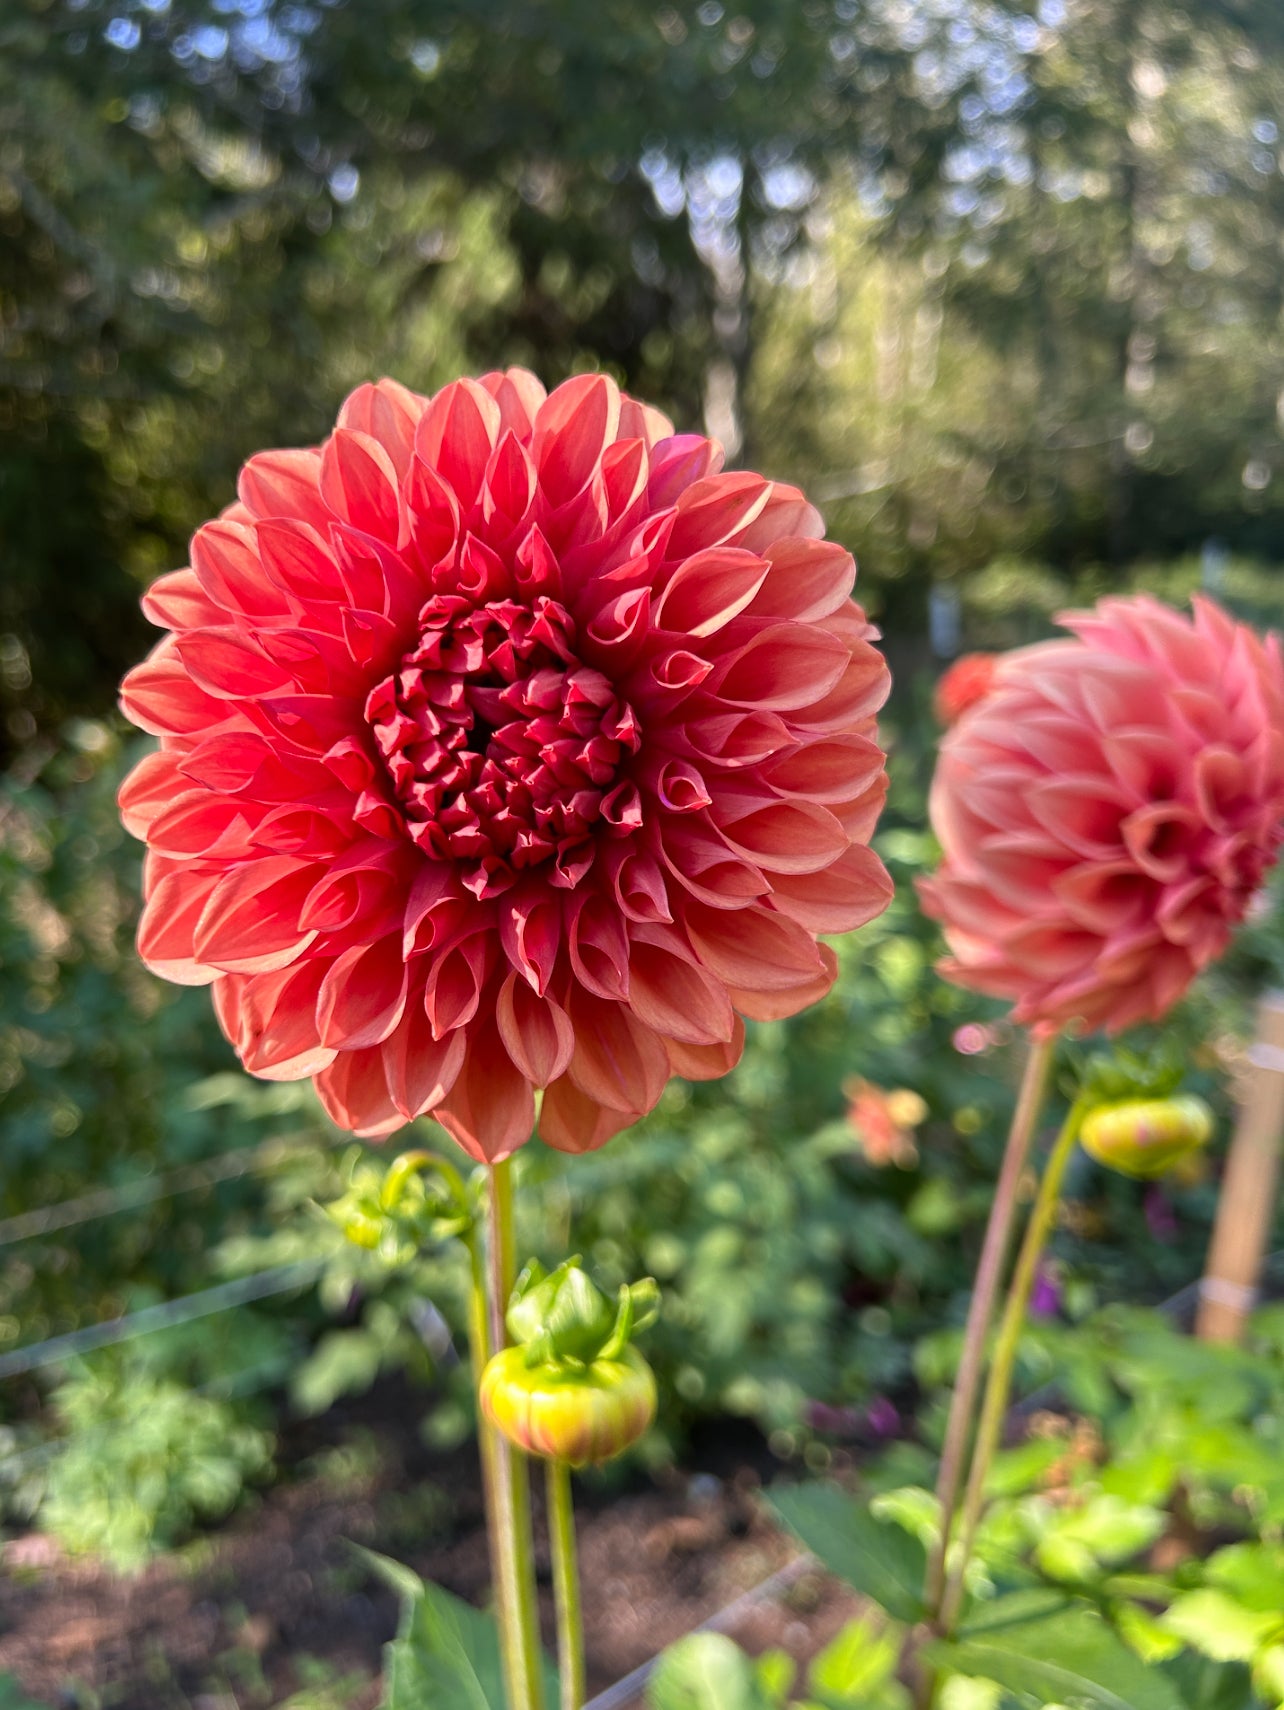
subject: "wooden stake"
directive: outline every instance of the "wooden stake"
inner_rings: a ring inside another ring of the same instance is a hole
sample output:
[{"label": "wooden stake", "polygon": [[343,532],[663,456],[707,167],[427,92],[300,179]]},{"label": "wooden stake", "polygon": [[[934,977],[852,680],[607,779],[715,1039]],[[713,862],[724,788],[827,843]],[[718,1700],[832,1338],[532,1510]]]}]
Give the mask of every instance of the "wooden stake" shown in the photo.
[{"label": "wooden stake", "polygon": [[1284,1123],[1284,992],[1268,993],[1259,1006],[1255,1041],[1248,1054],[1248,1069],[1236,1129],[1231,1143],[1201,1293],[1196,1333],[1204,1340],[1236,1343],[1254,1304],[1275,1209]]}]

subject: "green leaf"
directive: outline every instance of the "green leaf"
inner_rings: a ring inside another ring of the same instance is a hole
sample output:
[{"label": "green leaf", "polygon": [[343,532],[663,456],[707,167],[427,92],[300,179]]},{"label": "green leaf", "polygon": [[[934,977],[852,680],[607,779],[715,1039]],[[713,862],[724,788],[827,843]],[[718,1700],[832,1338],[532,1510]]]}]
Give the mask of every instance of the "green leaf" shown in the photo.
[{"label": "green leaf", "polygon": [[15,1677],[4,1672],[0,1677],[0,1710],[48,1710],[47,1705],[31,1698]]},{"label": "green leaf", "polygon": [[922,1543],[897,1525],[877,1519],[867,1506],[832,1484],[810,1484],[774,1492],[769,1503],[784,1524],[795,1533],[825,1568],[870,1598],[894,1618],[913,1625],[923,1616],[922,1589],[927,1557]]},{"label": "green leaf", "polygon": [[1284,1618],[1277,1612],[1261,1612],[1248,1609],[1227,1592],[1206,1587],[1176,1598],[1161,1618],[1161,1624],[1201,1653],[1217,1661],[1251,1661],[1258,1650],[1284,1631]]},{"label": "green leaf", "polygon": [[[358,1553],[401,1599],[401,1614],[396,1637],[385,1649],[383,1695],[379,1710],[507,1710],[498,1632],[494,1619],[439,1587],[425,1582],[404,1565],[361,1548]],[[550,1703],[558,1700],[557,1673],[545,1662],[545,1695]]]},{"label": "green leaf", "polygon": [[[1084,1710],[1183,1710],[1182,1702],[1169,1679],[1142,1663],[1096,1613],[1082,1606],[1066,1605],[1060,1611],[1031,1614],[1028,1598],[1003,1599],[987,1610],[984,1621],[963,1629],[957,1642],[935,1642],[923,1648],[926,1659],[937,1668],[991,1680],[1013,1693],[1030,1695],[1039,1704],[1072,1703]],[[1005,1619],[1005,1605],[1011,1606],[1011,1619]]]},{"label": "green leaf", "polygon": [[646,1701],[651,1710],[772,1710],[772,1701],[766,1696],[753,1663],[731,1640],[717,1633],[698,1633],[689,1635],[662,1654],[648,1684]]}]

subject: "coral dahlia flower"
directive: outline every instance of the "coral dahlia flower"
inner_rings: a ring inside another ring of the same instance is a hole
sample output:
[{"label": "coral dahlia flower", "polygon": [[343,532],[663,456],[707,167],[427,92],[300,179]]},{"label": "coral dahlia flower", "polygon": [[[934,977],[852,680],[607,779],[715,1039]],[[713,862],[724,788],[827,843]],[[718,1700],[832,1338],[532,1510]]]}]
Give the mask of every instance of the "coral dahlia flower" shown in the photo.
[{"label": "coral dahlia flower", "polygon": [[1111,599],[1060,620],[1076,637],[1020,649],[1002,658],[988,694],[944,737],[931,795],[931,817],[944,852],[940,870],[920,888],[927,912],[942,922],[952,956],[941,971],[960,984],[1014,1001],[1014,1019],[1045,1033],[1076,1021],[1113,1031],[1165,1014],[1201,968],[1220,955],[1277,852],[1284,813],[1284,678],[1277,639],[1262,640],[1206,599],[1195,599],[1193,621],[1147,596]]},{"label": "coral dahlia flower", "polygon": [[944,728],[950,727],[971,707],[984,698],[992,686],[1000,655],[989,653],[973,653],[959,656],[938,679],[933,696],[933,710],[938,723]]},{"label": "coral dahlia flower", "polygon": [[336,1123],[374,1137],[430,1110],[475,1157],[501,1158],[529,1138],[542,1087],[541,1134],[568,1151],[596,1147],[653,1106],[671,1074],[710,1079],[734,1065],[743,1045],[742,1019],[788,1016],[829,989],[836,960],[816,935],[857,927],[886,906],[890,881],[867,845],[886,787],[875,720],[889,677],[852,590],[855,566],[799,491],[748,473],[720,473],[720,451],[591,374],[546,392],[530,374],[515,370],[451,384],[430,401],[388,380],[355,391],[323,446],[252,456],[240,475],[239,501],[194,535],[190,567],[158,579],[144,599],[148,617],[170,632],[122,686],[126,715],[161,741],[122,787],[125,823],[148,844],[140,951],[151,969],[181,983],[213,983],[216,1014],[247,1070],[275,1080],[311,1077]]}]

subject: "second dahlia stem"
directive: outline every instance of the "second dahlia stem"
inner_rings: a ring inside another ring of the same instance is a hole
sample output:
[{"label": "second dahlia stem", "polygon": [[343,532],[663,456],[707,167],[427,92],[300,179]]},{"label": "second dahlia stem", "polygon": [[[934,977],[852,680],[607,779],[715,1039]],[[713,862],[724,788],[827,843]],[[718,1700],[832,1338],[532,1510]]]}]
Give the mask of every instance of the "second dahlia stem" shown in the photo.
[{"label": "second dahlia stem", "polygon": [[[495,1464],[495,1528],[494,1553],[498,1569],[496,1587],[509,1710],[543,1710],[543,1686],[527,1461],[499,1432],[492,1432]],[[507,1345],[505,1312],[516,1279],[511,1162],[504,1160],[489,1167],[489,1192],[490,1344],[496,1353]]]},{"label": "second dahlia stem", "polygon": [[557,1619],[558,1662],[560,1678],[560,1710],[582,1710],[586,1694],[586,1678],[582,1612],[570,1470],[565,1463],[550,1460],[547,1464],[547,1507]]},{"label": "second dahlia stem", "polygon": [[1057,1040],[1053,1037],[1031,1040],[981,1252],[967,1316],[962,1353],[950,1405],[936,1490],[940,1514],[940,1539],[929,1560],[924,1597],[930,1620],[939,1616],[946,1585],[946,1566],[955,1510],[961,1488],[964,1465],[984,1365],[986,1345],[1007,1257],[1025,1164],[1046,1091]]},{"label": "second dahlia stem", "polygon": [[1040,1260],[1056,1219],[1064,1173],[1075,1146],[1086,1105],[1081,1099],[1073,1105],[1049,1157],[1025,1233],[1001,1322],[984,1396],[964,1500],[958,1557],[947,1581],[941,1608],[941,1628],[948,1634],[958,1619],[965,1588],[965,1577],[983,1507],[986,1481],[999,1441],[1008,1404],[1020,1340]]}]

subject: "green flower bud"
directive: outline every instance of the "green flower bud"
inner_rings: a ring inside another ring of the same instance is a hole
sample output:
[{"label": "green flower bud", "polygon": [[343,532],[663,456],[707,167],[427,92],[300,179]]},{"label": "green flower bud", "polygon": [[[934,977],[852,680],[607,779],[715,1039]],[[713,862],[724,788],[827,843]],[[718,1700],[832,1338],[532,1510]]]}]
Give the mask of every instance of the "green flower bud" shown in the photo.
[{"label": "green flower bud", "polygon": [[616,1359],[597,1359],[589,1366],[551,1361],[530,1366],[525,1348],[517,1346],[503,1350],[489,1361],[480,1380],[480,1399],[485,1416],[499,1432],[524,1452],[577,1467],[608,1460],[624,1451],[648,1429],[656,1410],[656,1384],[650,1368],[637,1351],[626,1346]]},{"label": "green flower bud", "polygon": [[1213,1116],[1206,1102],[1192,1094],[1160,1099],[1129,1099],[1096,1107],[1084,1118],[1078,1137],[1083,1147],[1097,1162],[1134,1178],[1153,1179],[1163,1175],[1182,1158],[1206,1144],[1213,1132]]}]

